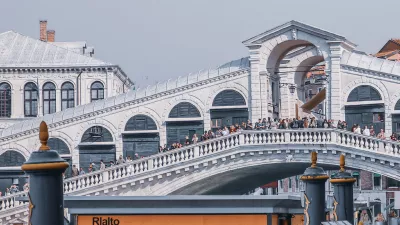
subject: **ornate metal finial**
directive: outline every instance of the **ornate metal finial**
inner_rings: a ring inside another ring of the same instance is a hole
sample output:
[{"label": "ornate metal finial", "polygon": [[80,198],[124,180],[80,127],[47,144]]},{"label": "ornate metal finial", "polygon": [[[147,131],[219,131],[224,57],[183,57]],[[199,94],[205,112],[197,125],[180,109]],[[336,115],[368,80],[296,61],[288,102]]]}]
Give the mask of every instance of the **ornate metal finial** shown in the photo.
[{"label": "ornate metal finial", "polygon": [[345,170],[345,156],[342,154],[340,157],[340,172],[344,172]]},{"label": "ornate metal finial", "polygon": [[40,125],[39,136],[39,138],[41,143],[41,147],[38,149],[44,151],[50,150],[49,146],[47,146],[47,142],[49,137],[48,130],[48,128],[46,122],[42,121]]},{"label": "ornate metal finial", "polygon": [[311,155],[311,160],[312,162],[311,167],[313,168],[317,167],[317,152],[312,152]]}]

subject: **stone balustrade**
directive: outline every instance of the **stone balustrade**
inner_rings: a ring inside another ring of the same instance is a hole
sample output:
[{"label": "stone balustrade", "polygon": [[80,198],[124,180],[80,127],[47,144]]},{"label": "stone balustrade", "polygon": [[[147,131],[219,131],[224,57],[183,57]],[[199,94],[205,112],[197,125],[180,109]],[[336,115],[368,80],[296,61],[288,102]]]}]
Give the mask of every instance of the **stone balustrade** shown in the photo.
[{"label": "stone balustrade", "polygon": [[[400,158],[400,142],[395,142],[388,140],[382,140],[377,138],[335,129],[322,129],[318,129],[276,130],[258,130],[243,131],[225,136],[201,142],[184,147],[161,153],[137,160],[90,173],[85,174],[64,180],[64,191],[66,195],[74,195],[74,192],[95,187],[107,183],[113,182],[115,183],[124,178],[162,168],[177,165],[198,158],[208,156],[218,152],[235,148],[240,146],[275,145],[317,144],[324,145],[334,145],[338,147],[354,148],[365,151],[368,151]],[[19,202],[14,198],[28,195],[27,192],[21,192],[16,194],[2,197],[0,197],[0,219],[4,212],[12,210],[18,207],[25,207],[26,203]]]}]

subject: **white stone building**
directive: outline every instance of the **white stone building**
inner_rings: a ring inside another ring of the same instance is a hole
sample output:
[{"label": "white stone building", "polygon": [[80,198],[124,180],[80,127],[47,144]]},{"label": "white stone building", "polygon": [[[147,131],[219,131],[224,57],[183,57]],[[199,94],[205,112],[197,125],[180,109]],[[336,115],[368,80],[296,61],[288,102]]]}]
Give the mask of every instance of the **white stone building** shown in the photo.
[{"label": "white stone building", "polygon": [[54,31],[47,31],[47,35],[52,34],[51,41],[43,38],[46,34],[46,21],[41,21],[41,41],[12,31],[0,33],[0,128],[2,129],[20,121],[53,113],[73,107],[89,103],[95,100],[111,97],[126,92],[132,87],[133,83],[118,65],[109,63],[93,58],[94,51],[93,47],[87,48],[85,42],[54,42]]}]

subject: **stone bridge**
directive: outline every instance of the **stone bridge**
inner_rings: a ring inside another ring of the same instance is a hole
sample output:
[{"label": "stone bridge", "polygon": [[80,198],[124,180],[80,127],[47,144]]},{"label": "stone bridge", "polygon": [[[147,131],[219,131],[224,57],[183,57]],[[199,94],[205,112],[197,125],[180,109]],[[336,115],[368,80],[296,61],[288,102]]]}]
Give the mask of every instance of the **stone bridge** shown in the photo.
[{"label": "stone bridge", "polygon": [[[346,164],[348,168],[357,169],[374,172],[400,181],[400,143],[387,141],[334,129],[306,129],[299,130],[244,131],[155,155],[128,163],[64,180],[64,190],[66,195],[88,196],[93,195],[170,195],[193,194],[241,194],[250,188],[254,188],[263,184],[290,176],[301,174],[310,164],[310,154],[312,150],[318,152],[318,164],[328,170],[337,170],[340,154],[346,155]],[[0,218],[9,219],[26,215],[27,205],[16,200],[15,198],[28,194],[23,192],[15,195],[0,198]]]}]

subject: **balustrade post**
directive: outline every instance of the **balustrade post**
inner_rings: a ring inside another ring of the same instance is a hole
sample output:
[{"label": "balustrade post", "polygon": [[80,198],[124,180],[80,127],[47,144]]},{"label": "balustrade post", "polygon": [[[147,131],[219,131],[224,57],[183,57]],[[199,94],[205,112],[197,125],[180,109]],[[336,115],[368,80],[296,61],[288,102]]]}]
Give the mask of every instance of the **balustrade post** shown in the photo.
[{"label": "balustrade post", "polygon": [[336,143],[337,141],[337,134],[338,136],[337,132],[333,131],[330,132],[331,136],[331,143]]},{"label": "balustrade post", "polygon": [[108,171],[104,171],[102,174],[102,176],[103,182],[107,182],[109,180],[109,176]]},{"label": "balustrade post", "polygon": [[154,168],[153,159],[149,159],[147,164],[148,168],[148,170],[150,170]]},{"label": "balustrade post", "polygon": [[378,141],[378,152],[385,152],[384,143],[383,141]]},{"label": "balustrade post", "polygon": [[200,150],[199,146],[195,146],[194,149],[194,158],[196,158],[200,156]]},{"label": "balustrade post", "polygon": [[290,143],[290,132],[285,132],[284,135],[284,141],[282,142],[289,143]]},{"label": "balustrade post", "polygon": [[244,134],[240,133],[242,134],[239,134],[239,145],[243,145],[245,143],[245,139]]}]

